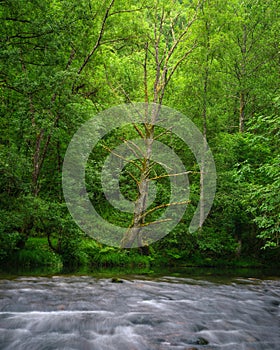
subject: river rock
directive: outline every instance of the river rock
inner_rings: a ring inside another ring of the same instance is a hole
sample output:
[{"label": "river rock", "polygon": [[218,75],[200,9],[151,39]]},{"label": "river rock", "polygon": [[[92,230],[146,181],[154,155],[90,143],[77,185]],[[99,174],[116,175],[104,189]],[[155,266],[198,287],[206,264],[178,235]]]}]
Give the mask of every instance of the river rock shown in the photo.
[{"label": "river rock", "polygon": [[199,337],[197,338],[191,339],[187,342],[189,342],[189,344],[198,345],[205,345],[209,344],[208,340],[204,339],[206,338]]},{"label": "river rock", "polygon": [[114,277],[111,279],[112,284],[113,283],[123,283],[124,281],[118,278]]}]

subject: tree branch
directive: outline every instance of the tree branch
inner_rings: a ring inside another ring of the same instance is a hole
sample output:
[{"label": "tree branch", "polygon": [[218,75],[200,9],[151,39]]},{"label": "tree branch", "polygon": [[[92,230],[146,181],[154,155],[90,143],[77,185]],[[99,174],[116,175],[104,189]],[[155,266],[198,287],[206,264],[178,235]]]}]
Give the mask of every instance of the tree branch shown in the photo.
[{"label": "tree branch", "polygon": [[100,31],[96,42],[92,50],[91,51],[84,60],[83,64],[81,66],[78,71],[78,75],[80,75],[87,64],[96,51],[98,47],[99,47],[105,30],[105,26],[108,18],[109,17],[109,13],[115,1],[116,0],[111,0],[110,4],[109,5],[106,10],[105,14],[103,18]]},{"label": "tree branch", "polygon": [[200,174],[200,172],[186,171],[186,172],[171,174],[169,174],[157,176],[153,178],[150,178],[147,180],[151,181],[161,179],[159,178],[174,177],[184,175],[186,175],[192,173]]},{"label": "tree branch", "polygon": [[188,201],[176,202],[162,204],[155,207],[149,210],[143,214],[141,215],[140,219],[144,218],[149,214],[150,214],[155,211],[159,209],[160,209],[172,206],[179,205],[189,204],[190,203],[189,199]]},{"label": "tree branch", "polygon": [[144,9],[148,9],[151,7],[143,7],[139,8],[130,10],[121,10],[110,13],[108,17],[118,14],[123,13],[131,13],[140,11]]},{"label": "tree branch", "polygon": [[128,163],[132,163],[135,166],[141,171],[142,169],[135,161],[127,159],[119,154],[115,152],[110,148],[107,146],[103,144],[102,147],[108,151],[112,154]]}]

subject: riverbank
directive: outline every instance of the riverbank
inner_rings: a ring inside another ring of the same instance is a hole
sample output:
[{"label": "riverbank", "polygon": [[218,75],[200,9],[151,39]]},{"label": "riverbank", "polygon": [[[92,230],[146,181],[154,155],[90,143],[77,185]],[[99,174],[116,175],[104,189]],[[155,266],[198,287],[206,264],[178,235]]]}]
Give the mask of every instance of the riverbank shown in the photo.
[{"label": "riverbank", "polygon": [[236,270],[241,270],[252,269],[257,271],[274,270],[280,271],[280,262],[275,260],[268,259],[267,256],[259,257],[245,256],[247,257],[226,256],[222,257],[208,254],[198,251],[192,257],[183,252],[179,255],[168,249],[157,251],[151,247],[147,255],[137,249],[125,250],[112,247],[98,245],[94,240],[86,239],[81,241],[78,249],[71,251],[69,246],[62,254],[58,254],[49,247],[47,239],[43,238],[30,238],[23,249],[19,249],[11,254],[4,260],[0,266],[1,272],[10,271],[46,271],[47,273],[63,273],[69,271],[81,271],[88,272],[102,270],[114,269],[124,271],[138,271],[141,273],[151,273],[165,269],[185,269],[190,271],[193,269],[202,268]]}]

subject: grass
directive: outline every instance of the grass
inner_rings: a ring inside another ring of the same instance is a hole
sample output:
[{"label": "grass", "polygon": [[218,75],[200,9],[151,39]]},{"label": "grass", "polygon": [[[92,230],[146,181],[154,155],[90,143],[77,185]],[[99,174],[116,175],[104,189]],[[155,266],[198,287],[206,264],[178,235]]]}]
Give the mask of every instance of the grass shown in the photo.
[{"label": "grass", "polygon": [[27,241],[24,249],[17,250],[5,264],[9,266],[32,268],[37,267],[45,267],[66,268],[69,266],[91,268],[113,268],[146,269],[160,267],[178,267],[182,266],[197,267],[222,267],[235,268],[258,267],[265,267],[266,265],[255,259],[234,258],[228,259],[211,258],[198,254],[191,257],[177,258],[165,251],[160,252],[151,248],[149,256],[141,255],[137,249],[125,250],[102,245],[88,237],[84,237],[77,246],[74,241],[70,243],[69,248],[60,254],[55,254],[49,247],[46,237],[30,237]]},{"label": "grass", "polygon": [[43,238],[36,238],[31,237],[27,241],[24,249],[18,250],[14,257],[14,261],[16,265],[21,266],[29,267],[42,266],[62,266],[61,258],[50,249],[48,245],[47,239]]}]

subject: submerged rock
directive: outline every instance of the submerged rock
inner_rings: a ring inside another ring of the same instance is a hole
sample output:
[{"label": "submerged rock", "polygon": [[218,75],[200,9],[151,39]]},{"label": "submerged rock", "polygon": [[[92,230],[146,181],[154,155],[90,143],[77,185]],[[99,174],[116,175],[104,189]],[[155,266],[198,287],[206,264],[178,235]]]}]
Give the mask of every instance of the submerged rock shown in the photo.
[{"label": "submerged rock", "polygon": [[209,344],[208,340],[204,339],[206,338],[199,337],[197,338],[196,338],[189,340],[189,344],[198,345],[207,345]]},{"label": "submerged rock", "polygon": [[112,284],[113,283],[123,283],[124,281],[118,278],[114,277],[111,279]]},{"label": "submerged rock", "polygon": [[201,337],[200,336],[197,340],[197,343],[195,344],[200,345],[206,345],[210,343],[205,339]]}]

